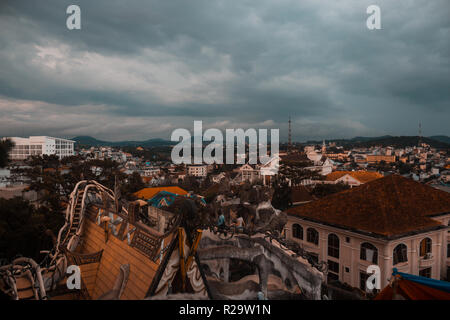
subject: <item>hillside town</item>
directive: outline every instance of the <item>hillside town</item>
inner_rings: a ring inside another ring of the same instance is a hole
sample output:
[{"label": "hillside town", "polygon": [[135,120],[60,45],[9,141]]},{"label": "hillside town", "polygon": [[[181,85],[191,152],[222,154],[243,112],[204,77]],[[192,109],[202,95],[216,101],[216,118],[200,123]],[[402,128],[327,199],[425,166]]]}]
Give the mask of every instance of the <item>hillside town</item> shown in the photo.
[{"label": "hillside town", "polygon": [[[137,146],[81,146],[74,140],[43,136],[26,138],[13,137],[1,140],[9,155],[0,169],[0,199],[3,211],[19,210],[39,213],[39,228],[26,235],[17,225],[10,230],[3,230],[4,240],[0,241],[2,265],[11,267],[11,262],[21,256],[43,259],[38,251],[55,245],[54,257],[68,250],[67,258],[94,252],[109,252],[115,258],[120,250],[130,251],[130,260],[113,267],[121,270],[142,254],[152,259],[146,288],[129,288],[107,273],[113,266],[96,255],[95,276],[91,275],[91,267],[83,269],[90,277],[81,293],[68,293],[58,286],[27,287],[28,298],[42,298],[42,291],[55,292],[55,298],[95,299],[107,297],[114,283],[123,286],[116,299],[170,298],[174,294],[185,294],[189,291],[184,287],[163,294],[156,289],[174,280],[157,277],[166,260],[179,259],[173,251],[166,253],[178,232],[174,225],[181,226],[191,235],[203,228],[196,245],[196,267],[202,275],[202,283],[191,283],[194,297],[229,299],[252,299],[260,296],[270,299],[376,299],[382,297],[400,298],[401,293],[387,293],[397,277],[394,273],[432,279],[446,284],[450,278],[450,148],[437,148],[418,139],[418,145],[399,147],[381,145],[377,146],[357,147],[324,141],[320,144],[283,144],[276,158],[279,162],[278,172],[267,171],[267,165],[183,164],[175,165],[170,160],[171,145],[156,148]],[[225,241],[246,253],[241,241],[256,241],[258,237],[271,238],[262,245],[274,255],[299,257],[290,262],[275,262],[267,255],[265,264],[250,257],[236,259],[236,253],[219,246]],[[440,298],[439,294],[422,285],[413,293],[405,291],[402,298]],[[368,268],[371,264],[380,267],[380,288],[367,288]],[[147,237],[157,237],[149,243],[135,244],[138,235],[125,234],[124,220]],[[87,245],[96,232],[102,237],[103,220],[111,233],[101,245]],[[31,248],[23,243],[14,247],[9,243],[21,233],[25,240],[34,238],[39,239]],[[119,249],[109,248],[107,238],[112,237],[126,242],[132,247]],[[0,289],[18,299],[25,297],[20,291],[9,289],[4,274]],[[194,209],[187,209],[182,201],[196,204]],[[216,255],[211,255],[211,246],[216,246]],[[143,286],[130,280],[129,286]],[[266,269],[268,261],[277,266]],[[78,197],[84,193],[90,192],[90,197]],[[78,205],[86,211],[73,211]],[[261,280],[261,269],[268,273]],[[131,277],[128,271],[120,277]],[[58,241],[52,240],[59,231]],[[72,221],[79,214],[78,222]],[[66,240],[61,240],[61,231]]]}]

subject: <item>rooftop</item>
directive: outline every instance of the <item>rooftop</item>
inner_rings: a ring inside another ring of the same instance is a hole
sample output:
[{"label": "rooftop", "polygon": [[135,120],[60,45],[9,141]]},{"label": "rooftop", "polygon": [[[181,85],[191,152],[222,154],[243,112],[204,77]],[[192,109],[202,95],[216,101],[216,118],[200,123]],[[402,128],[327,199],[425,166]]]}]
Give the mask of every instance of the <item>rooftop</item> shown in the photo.
[{"label": "rooftop", "polygon": [[155,187],[145,188],[140,190],[133,194],[138,198],[147,200],[152,198],[158,193],[162,191],[165,191],[179,195],[185,195],[189,193],[185,190],[179,187],[175,186],[169,186],[167,187]]},{"label": "rooftop", "polygon": [[291,201],[294,203],[302,202],[306,202],[314,200],[314,196],[311,196],[310,192],[307,187],[300,185],[299,186],[295,186],[291,188]]},{"label": "rooftop", "polygon": [[334,181],[348,174],[349,175],[362,183],[366,183],[383,177],[383,175],[377,172],[361,171],[336,171],[327,175],[326,178],[327,181]]},{"label": "rooftop", "polygon": [[286,210],[290,216],[297,216],[314,221],[360,232],[373,234],[387,238],[395,238],[410,233],[434,229],[443,225],[429,217],[450,212],[450,194],[434,188],[397,175],[391,175],[342,192],[296,207]]}]

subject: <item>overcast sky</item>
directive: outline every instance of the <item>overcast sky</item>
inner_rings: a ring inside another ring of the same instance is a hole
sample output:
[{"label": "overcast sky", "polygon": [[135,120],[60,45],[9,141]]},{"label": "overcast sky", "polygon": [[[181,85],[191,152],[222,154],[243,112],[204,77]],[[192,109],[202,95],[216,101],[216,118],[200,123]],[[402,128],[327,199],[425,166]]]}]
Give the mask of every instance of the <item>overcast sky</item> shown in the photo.
[{"label": "overcast sky", "polygon": [[[293,139],[299,141],[310,139],[347,138],[355,136],[398,135],[417,135],[420,120],[424,135],[450,134],[450,2],[446,0],[163,0],[156,1],[116,0],[42,0],[38,1],[0,0],[0,136],[49,135],[67,137],[90,135],[100,139],[114,141],[128,139],[170,138],[171,132],[178,127],[193,130],[193,120],[203,120],[204,127],[229,128],[280,128],[280,140],[286,140],[288,116],[292,117]],[[366,26],[366,8],[372,4],[380,5],[382,30],[368,30]],[[81,7],[81,30],[67,30],[66,25],[66,9],[72,3]]]}]

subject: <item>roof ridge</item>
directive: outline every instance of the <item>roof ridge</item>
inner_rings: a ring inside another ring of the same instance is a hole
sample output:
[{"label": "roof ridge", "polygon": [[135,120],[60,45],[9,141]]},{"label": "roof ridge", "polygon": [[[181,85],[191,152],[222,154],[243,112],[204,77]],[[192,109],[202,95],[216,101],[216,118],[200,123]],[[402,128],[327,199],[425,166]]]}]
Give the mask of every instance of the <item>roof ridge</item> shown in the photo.
[{"label": "roof ridge", "polygon": [[427,227],[434,226],[441,224],[428,216],[430,215],[450,211],[450,194],[433,188],[397,175],[389,175],[354,188],[327,196],[299,207],[289,209],[288,212],[295,213],[303,217],[309,217],[317,220],[349,227],[388,236],[408,232],[414,230],[421,230]]}]

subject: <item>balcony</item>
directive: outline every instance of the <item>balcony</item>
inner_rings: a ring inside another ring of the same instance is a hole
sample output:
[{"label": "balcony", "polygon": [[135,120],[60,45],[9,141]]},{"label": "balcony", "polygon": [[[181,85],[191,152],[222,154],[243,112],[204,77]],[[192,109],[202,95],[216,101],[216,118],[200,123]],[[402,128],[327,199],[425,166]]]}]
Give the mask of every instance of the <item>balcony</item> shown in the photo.
[{"label": "balcony", "polygon": [[419,268],[431,267],[434,263],[434,258],[432,254],[430,253],[428,253],[421,257],[419,259]]}]

